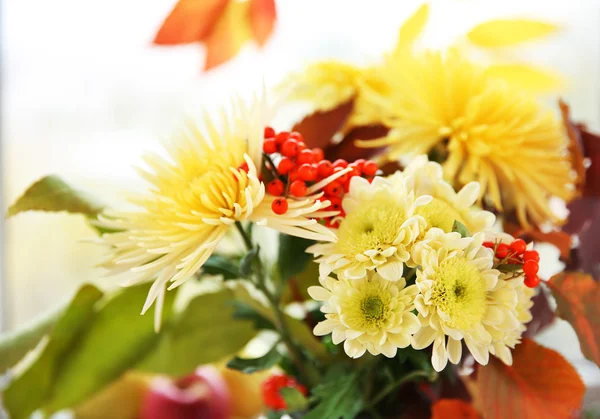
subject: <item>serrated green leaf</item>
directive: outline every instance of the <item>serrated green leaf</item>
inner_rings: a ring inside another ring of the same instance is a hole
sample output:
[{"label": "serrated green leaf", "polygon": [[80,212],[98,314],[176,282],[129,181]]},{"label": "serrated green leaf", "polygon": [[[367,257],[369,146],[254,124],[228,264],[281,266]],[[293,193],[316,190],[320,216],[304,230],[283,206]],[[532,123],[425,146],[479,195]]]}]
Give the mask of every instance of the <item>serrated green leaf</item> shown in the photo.
[{"label": "serrated green leaf", "polygon": [[331,418],[354,419],[365,405],[364,394],[360,378],[360,372],[355,370],[351,372],[344,371],[340,372],[333,368],[326,376],[321,384],[315,387],[312,392],[312,395],[319,398],[319,403],[309,412],[304,417],[304,419],[327,419]]},{"label": "serrated green leaf", "polygon": [[259,255],[260,248],[261,247],[257,246],[250,250],[249,250],[247,254],[243,257],[240,263],[240,272],[243,278],[247,278],[251,275],[252,271],[252,265],[254,261]]},{"label": "serrated green leaf", "polygon": [[281,360],[282,356],[277,349],[277,344],[264,355],[258,358],[241,358],[236,356],[227,363],[227,367],[233,369],[238,370],[244,373],[248,374],[272,368]]},{"label": "serrated green leaf", "polygon": [[208,259],[202,267],[202,272],[211,275],[219,275],[223,276],[223,280],[238,279],[242,277],[237,261],[232,258],[229,258],[221,255],[213,254]]},{"label": "serrated green leaf", "polygon": [[453,222],[452,232],[457,232],[461,234],[461,237],[470,237],[470,234],[467,228],[460,222],[456,220]]},{"label": "serrated green leaf", "polygon": [[284,234],[279,234],[278,268],[280,277],[283,281],[287,281],[292,277],[304,271],[307,265],[312,259],[312,255],[305,252],[306,248],[315,243],[314,241],[288,235]]},{"label": "serrated green leaf", "polygon": [[290,412],[302,411],[307,408],[308,404],[308,400],[306,398],[297,388],[293,387],[284,387],[280,389],[280,393],[282,397],[286,403],[286,410]]},{"label": "serrated green leaf", "polygon": [[21,212],[33,210],[38,211],[59,212],[63,211],[83,214],[89,217],[95,217],[103,210],[103,206],[88,195],[83,192],[73,188],[59,177],[54,175],[50,175],[39,180],[30,186],[25,192],[14,204],[9,207],[7,214],[7,218],[17,214]]}]

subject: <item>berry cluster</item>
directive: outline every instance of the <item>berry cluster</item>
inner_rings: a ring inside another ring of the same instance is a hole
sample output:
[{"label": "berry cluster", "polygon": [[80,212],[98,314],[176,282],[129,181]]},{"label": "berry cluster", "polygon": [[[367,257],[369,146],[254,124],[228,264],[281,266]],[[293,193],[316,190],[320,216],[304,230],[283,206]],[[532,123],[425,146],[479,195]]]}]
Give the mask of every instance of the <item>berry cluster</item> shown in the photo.
[{"label": "berry cluster", "polygon": [[540,280],[538,275],[540,258],[537,250],[527,250],[525,241],[521,239],[516,239],[509,245],[505,243],[493,242],[488,241],[483,243],[484,246],[493,250],[495,257],[499,262],[495,264],[502,272],[502,266],[513,265],[520,265],[520,269],[525,274],[524,284],[530,288],[534,288],[539,284]]},{"label": "berry cluster", "polygon": [[296,381],[293,377],[282,374],[273,374],[262,383],[262,394],[263,400],[266,406],[273,410],[284,410],[287,408],[286,403],[280,392],[283,387],[295,388],[305,396],[308,394],[306,387]]},{"label": "berry cluster", "polygon": [[[337,172],[350,168],[352,169],[324,187],[324,198],[332,203],[327,209],[331,211],[340,211],[340,215],[344,216],[341,204],[341,199],[344,193],[348,192],[350,179],[355,176],[362,176],[370,180],[377,174],[378,167],[375,162],[359,159],[349,164],[346,160],[339,159],[332,162],[324,158],[324,151],[319,148],[308,149],[305,144],[301,133],[284,131],[277,133],[270,127],[265,127],[264,132],[263,152],[265,157],[267,169],[272,173],[273,179],[267,185],[267,191],[271,196],[281,197],[274,200],[272,204],[272,209],[277,215],[286,214],[288,207],[287,197],[302,197],[306,195],[309,186],[329,177]],[[330,227],[336,227],[335,223],[329,218],[325,223]]]}]

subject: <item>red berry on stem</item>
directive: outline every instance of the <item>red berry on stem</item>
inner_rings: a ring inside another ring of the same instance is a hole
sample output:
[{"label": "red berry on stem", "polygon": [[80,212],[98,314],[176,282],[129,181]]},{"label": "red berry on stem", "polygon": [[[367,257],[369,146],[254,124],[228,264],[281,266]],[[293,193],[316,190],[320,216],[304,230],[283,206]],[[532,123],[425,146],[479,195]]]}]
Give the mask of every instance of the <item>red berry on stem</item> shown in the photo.
[{"label": "red berry on stem", "polygon": [[509,253],[509,249],[510,250],[508,245],[504,243],[499,243],[496,249],[496,252],[495,256],[499,259],[503,259],[507,257]]},{"label": "red berry on stem", "polygon": [[324,189],[325,194],[331,196],[340,196],[343,190],[343,187],[341,183],[337,181],[333,181],[326,185]]},{"label": "red berry on stem", "polygon": [[282,145],[284,142],[290,138],[290,133],[285,131],[282,131],[275,136],[276,141],[278,145]]},{"label": "red berry on stem", "polygon": [[323,160],[324,158],[324,153],[322,149],[320,148],[312,148],[314,159],[315,162],[319,162]]},{"label": "red berry on stem", "polygon": [[333,166],[331,162],[327,160],[322,160],[317,164],[318,176],[323,179],[333,174]]},{"label": "red berry on stem", "polygon": [[527,287],[531,288],[535,288],[540,282],[540,279],[538,275],[533,275],[531,276],[525,276],[524,283]]},{"label": "red berry on stem", "polygon": [[486,241],[485,243],[484,241],[482,245],[487,248],[493,249],[494,247],[494,243],[490,241]]},{"label": "red berry on stem", "polygon": [[528,250],[524,252],[523,256],[523,260],[525,261],[532,260],[538,262],[540,261],[540,257],[538,252],[535,250]]},{"label": "red berry on stem", "polygon": [[358,159],[353,162],[354,166],[355,164],[361,171],[362,173],[364,166],[364,165],[366,162],[366,160],[364,159]]},{"label": "red berry on stem", "polygon": [[241,164],[238,169],[241,171],[243,171],[247,173],[249,170],[248,164],[245,162]]},{"label": "red berry on stem", "polygon": [[352,170],[353,171],[349,172],[349,177],[360,176],[361,176],[362,172],[362,171],[359,167],[359,166],[354,163],[350,163],[348,167],[352,168]]},{"label": "red berry on stem", "polygon": [[277,198],[272,202],[271,206],[272,210],[275,214],[281,215],[286,213],[288,209],[288,203],[286,199],[284,198]]},{"label": "red berry on stem", "polygon": [[334,196],[328,196],[325,198],[331,202],[331,203],[329,207],[327,207],[327,210],[332,211],[338,211],[342,210],[342,206],[341,203],[342,201],[340,197]]},{"label": "red berry on stem", "polygon": [[302,134],[298,132],[294,131],[289,134],[289,137],[303,142],[304,140]]},{"label": "red berry on stem", "polygon": [[522,269],[526,276],[534,276],[538,273],[539,269],[539,267],[538,262],[537,262],[533,260],[527,260],[523,265]]},{"label": "red berry on stem", "polygon": [[362,170],[363,174],[367,176],[373,176],[377,173],[378,167],[376,163],[372,161],[369,160],[364,163]]},{"label": "red berry on stem", "polygon": [[306,195],[307,191],[307,187],[304,181],[298,180],[296,180],[291,183],[290,188],[290,193],[295,196],[298,197],[302,197]]},{"label": "red berry on stem", "polygon": [[281,153],[283,156],[290,157],[295,157],[298,153],[298,141],[292,138],[291,138],[287,140],[281,145]]},{"label": "red berry on stem", "polygon": [[333,164],[334,169],[339,167],[341,168],[345,168],[348,166],[348,162],[346,160],[342,159],[338,159],[334,161]]},{"label": "red berry on stem", "polygon": [[298,153],[299,153],[304,150],[306,149],[306,144],[302,141],[297,140],[298,142]]},{"label": "red berry on stem", "polygon": [[510,245],[509,247],[512,252],[518,255],[522,255],[526,250],[526,244],[524,240],[520,239],[515,239]]},{"label": "red berry on stem", "polygon": [[307,395],[307,388],[296,382],[296,380],[292,377],[281,374],[275,374],[264,381],[261,388],[263,400],[266,406],[274,410],[283,410],[287,408],[286,403],[281,394],[281,389],[286,387],[295,388],[300,391],[303,395]]},{"label": "red berry on stem", "polygon": [[317,170],[315,166],[310,164],[305,163],[301,165],[298,169],[298,177],[300,180],[307,181],[312,181],[316,180],[317,176]]},{"label": "red berry on stem", "polygon": [[297,161],[299,164],[303,164],[307,163],[310,164],[314,162],[314,156],[312,150],[306,149],[300,152],[297,157]]},{"label": "red berry on stem", "polygon": [[279,174],[285,175],[289,173],[295,166],[294,162],[290,159],[286,157],[285,157],[280,160],[280,161],[277,168]]},{"label": "red berry on stem", "polygon": [[267,191],[270,195],[275,196],[282,196],[285,191],[285,186],[284,184],[281,180],[277,179],[273,179],[267,186]]},{"label": "red berry on stem", "polygon": [[[349,174],[350,173],[346,173],[341,176],[339,176],[336,180],[340,182],[342,184],[346,183],[350,177]],[[339,172],[345,170],[344,168],[337,166],[339,167],[335,167],[334,165],[334,173]]]},{"label": "red berry on stem", "polygon": [[263,151],[267,154],[273,154],[273,153],[277,152],[277,144],[274,138],[268,138],[264,141],[263,146]]},{"label": "red berry on stem", "polygon": [[275,132],[274,129],[268,126],[264,128],[264,138],[270,138],[275,136]]}]

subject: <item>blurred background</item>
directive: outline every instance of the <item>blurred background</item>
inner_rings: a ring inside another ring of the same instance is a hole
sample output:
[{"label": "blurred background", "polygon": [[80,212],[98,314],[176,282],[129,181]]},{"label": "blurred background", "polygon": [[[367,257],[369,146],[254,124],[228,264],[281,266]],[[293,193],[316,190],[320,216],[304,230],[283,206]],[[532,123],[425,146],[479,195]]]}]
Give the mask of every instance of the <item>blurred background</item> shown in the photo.
[{"label": "blurred background", "polygon": [[[119,205],[123,191],[142,186],[130,165],[140,163],[141,152],[158,148],[160,140],[184,115],[225,103],[233,93],[245,94],[260,89],[263,78],[269,87],[277,83],[284,75],[317,58],[335,58],[361,64],[375,61],[394,44],[398,27],[423,2],[415,1],[278,0],[275,32],[262,50],[248,43],[234,60],[207,72],[202,72],[205,52],[199,44],[174,47],[151,46],[155,34],[176,0],[106,0],[101,2],[66,0],[4,0],[2,14],[2,188],[3,209],[16,199],[28,185],[46,174],[55,173],[92,192],[109,204]],[[571,106],[573,117],[600,131],[600,0],[538,1],[441,0],[432,2],[432,13],[422,43],[433,48],[451,42],[475,24],[493,17],[530,17],[558,23],[563,28],[556,36],[508,53],[557,70],[565,76],[567,85],[561,94]],[[68,299],[82,282],[93,282],[104,287],[116,286],[94,266],[102,259],[103,249],[79,241],[94,234],[82,217],[63,214],[26,213],[6,221],[2,226],[3,261],[0,282],[0,331],[15,328]],[[567,323],[560,321],[538,338],[540,342],[563,353],[578,369],[588,385],[600,385],[599,369],[582,357],[575,334]],[[544,267],[546,276],[558,271],[557,262]]]}]

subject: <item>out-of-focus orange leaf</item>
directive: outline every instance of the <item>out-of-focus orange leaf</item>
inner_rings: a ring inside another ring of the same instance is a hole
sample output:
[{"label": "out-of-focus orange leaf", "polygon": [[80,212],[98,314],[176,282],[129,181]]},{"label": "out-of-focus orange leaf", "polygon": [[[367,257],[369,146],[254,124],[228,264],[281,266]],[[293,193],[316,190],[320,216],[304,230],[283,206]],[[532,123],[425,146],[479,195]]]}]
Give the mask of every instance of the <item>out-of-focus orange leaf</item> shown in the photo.
[{"label": "out-of-focus orange leaf", "polygon": [[249,0],[249,15],[250,25],[254,38],[260,46],[264,45],[271,33],[274,27],[276,16],[275,0]]},{"label": "out-of-focus orange leaf", "polygon": [[513,366],[507,366],[495,357],[491,357],[489,365],[478,368],[477,390],[482,406],[482,413],[486,419],[522,418],[533,419],[565,419],[573,417],[580,410],[585,390],[585,386],[575,369],[557,352],[543,347],[531,340],[526,339],[513,350]]},{"label": "out-of-focus orange leaf", "polygon": [[600,283],[593,280],[590,275],[576,272],[564,272],[554,276],[547,283],[557,302],[557,315],[571,324],[578,336],[582,352],[586,358],[600,366]]},{"label": "out-of-focus orange leaf", "polygon": [[353,100],[350,100],[329,111],[317,111],[307,116],[301,121],[294,125],[293,130],[301,133],[304,137],[304,141],[308,148],[313,148],[318,147],[324,149],[330,144],[335,134],[341,131],[349,117],[353,107]]},{"label": "out-of-focus orange leaf", "polygon": [[211,69],[227,61],[236,55],[247,40],[251,39],[251,35],[248,17],[249,11],[249,2],[244,2],[230,1],[208,37],[205,39],[206,51],[205,70]]},{"label": "out-of-focus orange leaf", "polygon": [[204,40],[210,33],[227,5],[228,0],[179,0],[169,15],[165,20],[155,37],[154,44],[159,45],[174,45],[191,43]]},{"label": "out-of-focus orange leaf", "polygon": [[441,399],[432,405],[432,414],[431,419],[447,419],[451,418],[456,419],[479,419],[480,417],[479,413],[469,403],[459,399]]},{"label": "out-of-focus orange leaf", "polygon": [[503,225],[504,227],[504,231],[513,236],[522,238],[526,241],[543,242],[553,244],[560,252],[561,260],[569,260],[571,249],[571,236],[563,231],[552,231],[545,233],[533,227],[526,229],[515,223],[505,221]]},{"label": "out-of-focus orange leaf", "polygon": [[577,176],[575,183],[576,190],[581,192],[585,184],[586,170],[584,164],[584,156],[582,148],[581,139],[579,131],[570,120],[570,109],[566,102],[559,100],[559,105],[561,112],[564,126],[567,132],[569,139],[568,151],[570,156],[573,169]]}]

